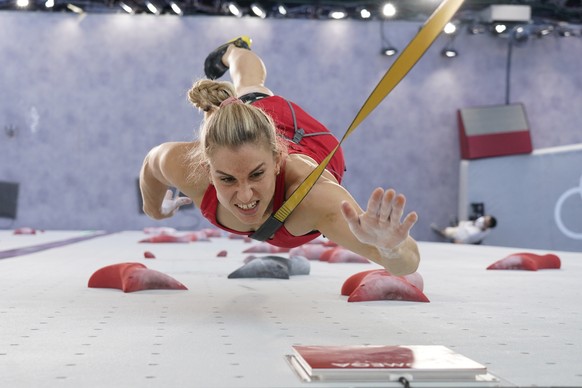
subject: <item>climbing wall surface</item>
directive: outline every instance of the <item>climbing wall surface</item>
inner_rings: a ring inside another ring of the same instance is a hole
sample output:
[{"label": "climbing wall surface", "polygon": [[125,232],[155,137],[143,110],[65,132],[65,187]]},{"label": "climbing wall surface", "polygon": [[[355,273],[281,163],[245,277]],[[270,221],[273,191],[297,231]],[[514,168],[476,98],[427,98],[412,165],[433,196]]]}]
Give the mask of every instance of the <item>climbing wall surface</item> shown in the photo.
[{"label": "climbing wall surface", "polygon": [[[539,254],[553,253],[561,259],[561,268],[534,271],[486,270],[491,263],[525,249],[419,242],[422,259],[420,270],[428,303],[388,300],[349,303],[339,292],[346,278],[356,273],[381,267],[372,263],[332,263],[310,259],[310,274],[291,276],[287,279],[257,278],[228,279],[228,275],[243,265],[248,253],[242,252],[257,243],[223,237],[187,243],[139,243],[148,236],[142,231],[130,231],[87,238],[87,232],[46,232],[33,235],[15,235],[10,231],[0,231],[0,252],[10,250],[15,254],[0,260],[0,385],[14,387],[129,387],[305,387],[284,359],[294,345],[416,345],[433,344],[446,346],[486,366],[490,372],[500,377],[502,386],[582,386],[582,369],[578,355],[582,354],[582,313],[579,302],[582,297],[582,258],[575,252],[526,251]],[[188,290],[146,290],[128,293],[116,288],[88,288],[90,276],[105,266],[129,262],[139,263],[181,282]],[[70,239],[71,243],[33,252],[35,246]],[[337,383],[309,383],[313,386],[345,386]],[[143,257],[147,250],[156,258]],[[377,386],[399,386],[389,383]]]}]

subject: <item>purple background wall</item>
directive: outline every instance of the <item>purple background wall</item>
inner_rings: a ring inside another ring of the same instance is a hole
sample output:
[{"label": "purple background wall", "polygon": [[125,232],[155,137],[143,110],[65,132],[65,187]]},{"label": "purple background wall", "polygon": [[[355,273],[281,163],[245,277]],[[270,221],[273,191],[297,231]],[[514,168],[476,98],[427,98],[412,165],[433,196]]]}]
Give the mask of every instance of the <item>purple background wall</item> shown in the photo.
[{"label": "purple background wall", "polygon": [[[242,33],[254,37],[253,49],[263,57],[269,69],[268,87],[298,103],[341,136],[394,59],[380,55],[381,42],[379,21],[262,20],[253,18],[98,15],[45,14],[4,12],[0,16],[0,179],[21,182],[18,218],[14,223],[0,223],[0,228],[26,226],[44,229],[101,229],[112,231],[166,225],[181,228],[197,228],[207,225],[195,209],[183,211],[170,221],[156,222],[139,213],[136,179],[146,151],[161,142],[190,140],[202,117],[186,100],[185,93],[194,80],[203,76],[202,63],[207,53],[220,43]],[[469,35],[463,30],[454,42],[460,56],[452,61],[439,56],[447,38],[441,36],[403,81],[344,144],[348,168],[345,185],[363,206],[375,186],[393,187],[407,195],[409,210],[416,210],[421,217],[412,234],[417,240],[436,240],[428,225],[433,222],[444,224],[457,214],[459,150],[455,110],[462,107],[505,103],[505,75],[507,40],[486,35]],[[582,142],[582,39],[551,36],[541,39],[533,38],[513,50],[511,101],[525,103],[535,149]],[[392,42],[402,50],[418,30],[419,22],[391,22],[384,27]],[[6,134],[6,128],[17,128],[13,138]]]}]

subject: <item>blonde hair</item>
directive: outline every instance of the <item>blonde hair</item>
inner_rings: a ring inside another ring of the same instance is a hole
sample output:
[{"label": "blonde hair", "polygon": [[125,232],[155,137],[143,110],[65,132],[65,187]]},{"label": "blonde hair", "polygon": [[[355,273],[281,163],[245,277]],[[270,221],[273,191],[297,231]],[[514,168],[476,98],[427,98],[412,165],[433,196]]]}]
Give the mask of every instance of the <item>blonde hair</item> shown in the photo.
[{"label": "blonde hair", "polygon": [[203,111],[208,113],[212,113],[219,108],[220,104],[229,97],[236,97],[236,93],[233,83],[222,81],[215,81],[206,79],[202,79],[195,82],[194,84],[188,92],[188,99],[194,106]]},{"label": "blonde hair", "polygon": [[276,127],[271,117],[262,110],[250,104],[246,104],[239,100],[235,103],[231,103],[221,106],[222,102],[230,97],[236,97],[235,89],[232,83],[224,81],[218,81],[203,79],[195,82],[188,92],[189,101],[197,108],[208,113],[199,131],[199,147],[194,147],[191,157],[199,164],[206,164],[215,149],[220,147],[237,148],[245,144],[251,143],[260,146],[265,145],[272,151],[273,155],[286,154],[287,148],[282,138],[277,135]]}]

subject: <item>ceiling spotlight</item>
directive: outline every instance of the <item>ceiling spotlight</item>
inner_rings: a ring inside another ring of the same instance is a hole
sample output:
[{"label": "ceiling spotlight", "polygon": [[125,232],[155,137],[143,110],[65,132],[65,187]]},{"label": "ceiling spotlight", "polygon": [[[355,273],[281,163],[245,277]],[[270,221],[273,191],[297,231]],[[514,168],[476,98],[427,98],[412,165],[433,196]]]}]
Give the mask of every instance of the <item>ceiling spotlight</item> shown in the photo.
[{"label": "ceiling spotlight", "polygon": [[55,1],[53,0],[46,0],[45,4],[44,4],[46,8],[53,8],[55,4]]},{"label": "ceiling spotlight", "polygon": [[251,9],[254,14],[259,17],[263,19],[266,18],[267,15],[265,9],[258,3],[254,3],[251,5]]},{"label": "ceiling spotlight", "polygon": [[454,58],[458,56],[458,52],[454,48],[454,44],[455,36],[457,35],[449,35],[449,40],[442,50],[441,51],[441,55],[446,58]]},{"label": "ceiling spotlight", "polygon": [[29,6],[29,0],[17,0],[16,3],[17,7],[20,8],[25,8]]},{"label": "ceiling spotlight", "polygon": [[396,12],[396,9],[394,5],[390,3],[386,3],[383,7],[382,10],[382,14],[386,17],[391,17],[395,16]]},{"label": "ceiling spotlight", "polygon": [[568,27],[565,27],[563,26],[558,28],[558,35],[562,37],[566,37],[575,36],[575,34],[574,30]]},{"label": "ceiling spotlight", "polygon": [[145,3],[148,10],[153,14],[157,15],[161,14],[161,7],[158,6],[151,1],[147,0]]},{"label": "ceiling spotlight", "polygon": [[363,19],[368,19],[372,17],[371,13],[367,8],[363,7],[358,10],[359,17]]},{"label": "ceiling spotlight", "polygon": [[526,41],[529,37],[529,32],[522,26],[516,26],[512,31],[512,36],[514,40],[518,42],[522,42]]},{"label": "ceiling spotlight", "polygon": [[533,27],[532,31],[538,38],[542,38],[549,35],[554,31],[554,27],[548,24],[546,25],[538,25]]},{"label": "ceiling spotlight", "polygon": [[506,32],[507,28],[508,27],[504,24],[500,23],[493,25],[493,29],[494,33],[498,34],[502,34],[502,33]]},{"label": "ceiling spotlight", "polygon": [[336,9],[329,12],[329,17],[336,20],[343,19],[347,17],[347,13],[345,10],[341,9]]},{"label": "ceiling spotlight", "polygon": [[387,47],[382,49],[382,54],[386,56],[392,56],[398,53],[398,51],[395,47],[391,46]]},{"label": "ceiling spotlight", "polygon": [[381,53],[386,56],[392,56],[398,53],[398,50],[390,41],[384,27],[389,22],[385,19],[381,19],[380,28],[380,32],[382,43],[382,48]]},{"label": "ceiling spotlight", "polygon": [[172,1],[170,2],[170,6],[173,12],[178,15],[183,15],[183,11],[179,5],[176,2]]},{"label": "ceiling spotlight", "polygon": [[450,47],[446,47],[441,51],[441,55],[447,58],[453,58],[459,55],[458,54],[458,53],[454,48]]},{"label": "ceiling spotlight", "polygon": [[66,6],[66,8],[75,13],[80,14],[84,13],[84,11],[82,8],[71,3],[68,3]]},{"label": "ceiling spotlight", "polygon": [[242,17],[242,12],[241,10],[236,3],[232,2],[230,2],[226,4],[226,7],[231,14],[237,17]]},{"label": "ceiling spotlight", "polygon": [[283,16],[287,15],[288,12],[286,6],[282,4],[280,4],[277,6],[277,10],[279,14]]},{"label": "ceiling spotlight", "polygon": [[456,29],[456,25],[454,23],[450,22],[448,22],[445,26],[443,31],[447,34],[451,34],[455,33]]},{"label": "ceiling spotlight", "polygon": [[124,11],[130,14],[135,14],[137,9],[137,7],[132,1],[128,0],[122,0],[124,1],[120,1],[119,5]]}]

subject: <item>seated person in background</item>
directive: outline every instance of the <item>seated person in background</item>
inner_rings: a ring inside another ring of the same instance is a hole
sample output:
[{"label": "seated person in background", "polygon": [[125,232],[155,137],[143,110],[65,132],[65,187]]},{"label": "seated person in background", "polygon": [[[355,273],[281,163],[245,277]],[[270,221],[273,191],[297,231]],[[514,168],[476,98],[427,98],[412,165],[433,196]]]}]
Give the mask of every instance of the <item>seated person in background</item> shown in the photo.
[{"label": "seated person in background", "polygon": [[457,226],[448,227],[441,229],[432,223],[431,227],[433,230],[443,237],[455,243],[466,244],[480,244],[484,239],[497,224],[496,218],[490,215],[484,215],[472,221],[460,221]]}]

